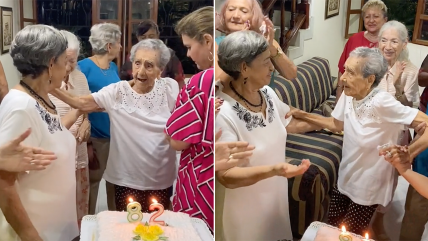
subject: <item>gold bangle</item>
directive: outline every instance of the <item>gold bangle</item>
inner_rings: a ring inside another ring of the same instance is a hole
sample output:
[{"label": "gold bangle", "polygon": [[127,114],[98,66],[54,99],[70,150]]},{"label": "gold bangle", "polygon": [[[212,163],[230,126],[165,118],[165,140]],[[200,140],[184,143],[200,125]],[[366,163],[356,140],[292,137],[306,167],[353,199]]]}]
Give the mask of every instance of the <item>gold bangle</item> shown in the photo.
[{"label": "gold bangle", "polygon": [[282,55],[283,51],[282,53],[282,49],[281,51],[279,47],[275,48],[277,49],[277,51],[276,55],[272,56],[269,57],[272,59],[273,59],[281,55]]}]

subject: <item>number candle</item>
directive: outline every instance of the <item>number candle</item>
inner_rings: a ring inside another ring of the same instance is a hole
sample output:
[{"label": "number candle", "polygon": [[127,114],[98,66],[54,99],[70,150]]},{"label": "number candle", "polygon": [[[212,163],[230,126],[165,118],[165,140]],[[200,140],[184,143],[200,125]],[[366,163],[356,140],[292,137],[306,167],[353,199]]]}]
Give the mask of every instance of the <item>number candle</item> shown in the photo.
[{"label": "number candle", "polygon": [[158,209],[158,211],[156,213],[152,214],[151,219],[150,217],[149,223],[153,223],[158,224],[162,226],[166,225],[164,221],[156,221],[155,219],[162,215],[164,211],[164,206],[162,204],[158,203],[156,199],[152,199],[153,203],[150,205],[149,210],[151,211],[155,211],[153,210]]},{"label": "number candle", "polygon": [[346,232],[346,229],[343,225],[342,228],[342,232],[339,237],[339,240],[342,241],[352,241],[352,236],[350,234]]},{"label": "number candle", "polygon": [[128,213],[127,218],[128,222],[132,223],[139,222],[143,219],[143,214],[141,211],[141,206],[138,202],[134,202],[132,198],[129,198],[130,203],[127,206],[127,211]]}]

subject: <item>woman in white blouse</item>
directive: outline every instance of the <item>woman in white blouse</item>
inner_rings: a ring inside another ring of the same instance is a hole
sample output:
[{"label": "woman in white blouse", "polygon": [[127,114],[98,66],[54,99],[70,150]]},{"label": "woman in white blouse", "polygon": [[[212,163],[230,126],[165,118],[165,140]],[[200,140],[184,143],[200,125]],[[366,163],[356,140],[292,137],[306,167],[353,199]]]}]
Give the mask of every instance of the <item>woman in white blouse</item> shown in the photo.
[{"label": "woman in white blouse", "polygon": [[[264,36],[253,31],[238,31],[227,35],[218,47],[218,62],[223,71],[235,79],[219,89],[215,95],[224,100],[216,119],[216,130],[223,130],[219,142],[232,142],[243,141],[255,146],[248,161],[237,166],[231,166],[225,170],[217,170],[215,179],[223,185],[216,185],[216,214],[218,218],[216,224],[216,236],[228,241],[243,240],[292,240],[288,201],[288,183],[287,179],[304,173],[311,163],[305,159],[299,167],[285,162],[285,153],[287,133],[301,133],[321,128],[318,126],[291,118],[285,118],[286,113],[290,112],[290,107],[281,101],[272,89],[268,86],[274,67],[270,59],[271,54],[268,47],[268,42]],[[224,191],[224,200],[221,198]],[[234,155],[228,159],[234,159]]]},{"label": "woman in white blouse", "polygon": [[[89,196],[89,178],[88,159],[87,144],[90,134],[90,124],[87,115],[81,115],[70,129],[71,133],[75,136],[77,142],[76,153],[76,199],[78,222],[80,228],[80,223],[83,217],[88,214]],[[80,42],[76,36],[72,33],[64,30],[59,31],[66,37],[68,45],[66,52],[67,56],[67,70],[65,79],[63,81],[60,89],[67,91],[67,92],[76,96],[83,96],[91,94],[86,77],[81,71],[76,68],[77,64],[77,59],[80,52]],[[70,106],[62,101],[51,95],[50,98],[57,108],[60,116],[64,116],[72,110]]]},{"label": "woman in white blouse", "polygon": [[360,47],[351,52],[345,64],[345,71],[341,78],[344,84],[344,90],[330,118],[293,109],[288,115],[314,123],[335,132],[344,131],[342,158],[339,169],[337,188],[333,189],[328,219],[329,224],[336,226],[346,225],[347,230],[361,235],[368,231],[369,224],[376,209],[380,205],[385,207],[393,199],[395,172],[394,167],[384,160],[378,153],[377,147],[388,143],[397,144],[401,131],[408,126],[415,127],[422,122],[427,122],[428,118],[425,114],[413,108],[403,105],[392,95],[377,87],[388,68],[387,62],[378,49],[372,49],[364,47]]},{"label": "woman in white blouse", "polygon": [[109,114],[111,125],[111,140],[108,164],[103,178],[109,182],[115,184],[116,204],[117,210],[125,211],[130,198],[141,203],[143,212],[147,212],[153,198],[156,198],[158,202],[168,206],[172,192],[172,186],[177,174],[176,153],[167,142],[163,131],[174,107],[179,90],[177,82],[170,78],[160,78],[160,74],[170,60],[170,51],[161,40],[153,39],[145,39],[132,47],[130,57],[133,64],[133,74],[134,78],[133,82],[122,81],[107,86],[95,93],[81,97],[74,97],[60,88],[51,93],[74,108],[87,112],[103,109]]}]

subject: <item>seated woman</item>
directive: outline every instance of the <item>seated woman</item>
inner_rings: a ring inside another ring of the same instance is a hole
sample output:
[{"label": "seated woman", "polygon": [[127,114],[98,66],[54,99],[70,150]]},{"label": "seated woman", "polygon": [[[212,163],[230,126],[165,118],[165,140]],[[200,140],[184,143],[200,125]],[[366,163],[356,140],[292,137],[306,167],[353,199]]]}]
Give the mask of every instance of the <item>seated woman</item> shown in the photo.
[{"label": "seated woman", "polygon": [[413,128],[424,121],[428,121],[428,117],[416,109],[404,105],[398,101],[390,94],[377,87],[388,69],[388,63],[378,49],[372,49],[365,47],[360,47],[351,52],[345,64],[345,71],[341,78],[344,85],[344,92],[341,96],[330,118],[308,113],[295,109],[289,115],[321,126],[335,132],[344,131],[342,158],[339,169],[337,187],[333,190],[328,219],[329,224],[337,227],[343,225],[352,232],[358,234],[363,234],[368,231],[369,224],[376,209],[379,205],[385,206],[392,200],[394,188],[395,171],[393,167],[383,160],[378,154],[377,146],[391,142],[397,145],[398,138],[404,128],[409,125]]},{"label": "seated woman", "polygon": [[[88,215],[89,195],[89,174],[88,163],[87,142],[89,138],[90,130],[90,124],[87,115],[81,115],[70,129],[71,132],[77,141],[76,156],[76,199],[79,228],[82,218],[86,215]],[[77,64],[77,59],[80,52],[80,42],[76,36],[72,33],[64,30],[59,31],[67,38],[68,46],[66,51],[67,57],[67,70],[65,78],[60,88],[74,95],[79,96],[88,95],[91,93],[89,89],[87,80],[84,74],[76,68]],[[51,100],[57,107],[60,116],[64,116],[69,112],[73,110],[70,106],[55,97],[50,95]]]},{"label": "seated woman", "polygon": [[374,48],[378,46],[379,32],[382,26],[388,21],[387,14],[387,7],[382,0],[368,0],[361,9],[365,31],[362,31],[352,35],[348,40],[344,47],[343,51],[339,60],[338,65],[339,70],[338,77],[338,82],[336,90],[336,103],[343,91],[343,84],[340,79],[341,76],[344,72],[344,65],[351,51],[358,47],[367,47]]},{"label": "seated woman", "polygon": [[23,143],[27,145],[45,149],[54,152],[58,159],[44,170],[17,174],[13,173],[0,173],[0,180],[0,228],[1,240],[8,240],[55,241],[62,240],[72,240],[79,235],[77,222],[76,207],[76,187],[75,170],[76,140],[67,128],[71,127],[82,113],[75,110],[71,111],[61,119],[54,104],[50,101],[48,94],[52,89],[59,88],[66,73],[67,59],[66,53],[67,41],[63,35],[56,29],[50,26],[42,25],[29,25],[17,33],[11,45],[10,54],[17,69],[22,75],[20,83],[7,94],[0,107],[0,146],[15,138],[31,127],[32,133]]},{"label": "seated woman", "polygon": [[172,185],[177,176],[176,153],[170,146],[165,138],[163,131],[174,107],[178,92],[178,85],[176,81],[170,78],[158,78],[170,59],[170,51],[161,40],[153,39],[146,39],[133,46],[131,50],[131,60],[133,64],[134,85],[132,87],[128,81],[122,81],[106,86],[99,91],[86,96],[75,97],[62,90],[58,89],[51,93],[74,108],[90,112],[102,108],[110,115],[112,137],[106,171],[103,177],[106,181],[115,184],[115,198],[117,210],[125,211],[130,198],[141,203],[143,212],[148,212],[149,206],[154,198],[160,203],[168,206],[172,192]]},{"label": "seated woman", "polygon": [[216,211],[224,208],[223,212],[219,213],[222,217],[223,225],[217,223],[217,227],[225,229],[223,233],[216,233],[219,237],[224,234],[224,239],[228,241],[241,240],[292,240],[288,202],[288,183],[287,179],[304,173],[310,165],[309,160],[304,160],[300,166],[295,166],[285,162],[285,153],[287,133],[301,133],[321,128],[317,126],[291,118],[284,118],[291,108],[281,101],[268,85],[274,68],[270,58],[269,44],[263,36],[253,31],[238,31],[227,36],[220,44],[218,51],[218,62],[221,68],[235,79],[217,91],[217,96],[224,100],[216,119],[216,129],[222,129],[222,135],[219,141],[226,142],[245,141],[254,145],[253,155],[249,157],[249,163],[215,173],[218,181],[226,188],[223,203],[218,202],[219,197],[216,190]]},{"label": "seated woman", "polygon": [[[263,16],[262,8],[258,0],[248,0],[244,1],[240,0],[225,0],[221,7],[220,13],[215,16],[219,18],[219,24],[216,28],[228,34],[238,31],[245,30],[250,30],[259,33],[263,32],[259,29],[265,21],[266,29],[264,35],[268,40],[271,60],[273,63],[275,68],[279,73],[282,76],[288,79],[292,79],[297,77],[297,68],[291,60],[284,53],[278,43],[274,38],[274,28],[273,24],[269,18]],[[216,63],[215,72],[215,80],[220,80],[225,83],[234,79],[225,73]],[[216,46],[215,50],[217,53],[218,46],[224,38],[224,36],[216,37]]]}]

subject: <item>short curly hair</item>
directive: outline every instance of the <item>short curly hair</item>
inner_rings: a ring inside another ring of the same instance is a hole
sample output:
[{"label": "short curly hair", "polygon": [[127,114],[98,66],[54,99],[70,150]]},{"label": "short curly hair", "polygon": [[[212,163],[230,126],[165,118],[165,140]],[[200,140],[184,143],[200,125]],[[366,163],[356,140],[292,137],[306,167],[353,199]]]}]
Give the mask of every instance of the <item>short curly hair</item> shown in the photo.
[{"label": "short curly hair", "polygon": [[55,60],[66,51],[68,44],[67,40],[63,34],[60,31],[53,27],[39,24],[40,25],[28,25],[17,33],[11,44],[10,53],[14,64],[19,72],[24,76],[30,76],[33,78],[39,77],[44,71],[48,69],[50,61],[53,59]]}]

